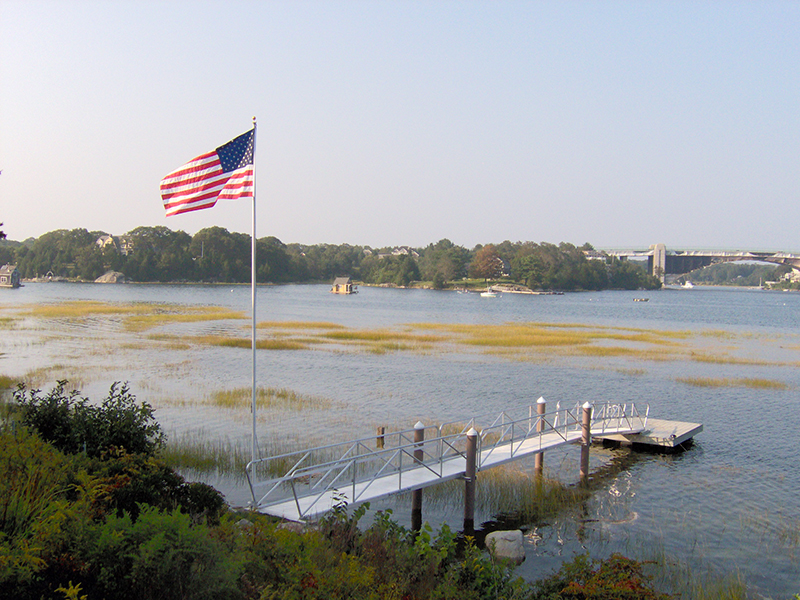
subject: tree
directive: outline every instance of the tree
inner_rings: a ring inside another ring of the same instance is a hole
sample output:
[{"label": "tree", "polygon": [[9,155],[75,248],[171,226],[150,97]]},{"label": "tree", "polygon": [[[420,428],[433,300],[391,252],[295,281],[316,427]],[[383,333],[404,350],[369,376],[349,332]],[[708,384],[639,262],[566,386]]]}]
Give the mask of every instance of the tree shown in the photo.
[{"label": "tree", "polygon": [[494,245],[490,244],[478,250],[470,266],[469,270],[470,276],[475,278],[492,279],[497,279],[501,277],[503,272],[503,261]]},{"label": "tree", "polygon": [[192,239],[189,247],[190,253],[193,256],[198,274],[203,281],[248,283],[251,277],[251,242],[249,234],[233,233],[222,227],[215,226],[198,231]]},{"label": "tree", "polygon": [[466,273],[469,260],[469,253],[467,249],[453,244],[450,240],[445,238],[435,244],[431,244],[423,250],[419,262],[420,273],[423,280],[434,282],[434,287],[443,287],[444,283],[463,277]]},{"label": "tree", "polygon": [[277,238],[271,236],[257,240],[256,258],[257,264],[257,281],[262,283],[269,282],[275,283],[289,281],[291,276],[290,271],[290,262],[288,254],[286,252],[286,246]]},{"label": "tree", "polygon": [[168,281],[194,279],[194,270],[189,249],[192,238],[183,231],[173,231],[163,226],[154,227],[138,227],[126,234],[132,239],[133,252],[126,257],[122,269],[126,276],[137,281]]}]

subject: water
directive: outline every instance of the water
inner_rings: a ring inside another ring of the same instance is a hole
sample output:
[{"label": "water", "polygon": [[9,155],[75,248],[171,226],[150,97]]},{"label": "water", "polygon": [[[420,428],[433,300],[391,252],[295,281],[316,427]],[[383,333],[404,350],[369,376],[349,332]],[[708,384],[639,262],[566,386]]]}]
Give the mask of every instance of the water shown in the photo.
[{"label": "water", "polygon": [[[465,419],[471,415],[529,405],[542,395],[551,404],[614,400],[649,404],[654,417],[703,423],[704,429],[688,452],[671,456],[593,449],[592,467],[606,469],[597,490],[582,511],[529,531],[526,541],[527,558],[519,573],[531,578],[543,575],[585,548],[597,556],[619,551],[636,558],[666,556],[689,564],[695,572],[721,574],[739,572],[755,597],[788,598],[799,592],[800,496],[800,448],[794,431],[800,384],[800,294],[717,288],[652,292],[606,292],[543,296],[504,295],[496,300],[449,292],[363,288],[354,296],[331,296],[326,285],[259,287],[257,317],[259,321],[328,321],[355,328],[396,328],[409,323],[498,324],[520,322],[580,323],[606,327],[716,333],[684,341],[696,351],[750,360],[715,363],[687,359],[658,361],[629,357],[553,357],[548,360],[511,360],[460,346],[421,352],[370,353],[349,347],[319,346],[303,351],[258,352],[258,383],[329,399],[326,409],[269,413],[258,423],[261,446],[312,445],[374,434],[377,424],[406,428],[420,419],[427,423]],[[212,409],[205,400],[214,391],[251,385],[250,350],[167,343],[149,338],[153,333],[202,334],[225,332],[248,337],[249,320],[172,324],[139,333],[125,331],[120,315],[71,320],[26,316],[26,309],[38,304],[80,300],[221,306],[249,313],[251,292],[248,286],[92,285],[53,283],[0,291],[0,318],[18,318],[6,327],[0,357],[0,374],[29,378],[45,388],[67,373],[91,398],[102,398],[112,381],[129,381],[136,396],[155,405],[159,419],[171,436],[189,435],[246,444],[250,427],[249,412]],[[755,378],[783,382],[789,389],[755,389],[739,385],[698,387],[678,381],[678,377]],[[545,456],[547,473],[570,483],[578,479],[577,448],[569,448]],[[461,508],[454,506],[424,509],[424,518],[436,526],[446,521],[458,529]],[[215,481],[233,504],[247,501],[246,490],[231,481]],[[402,522],[410,521],[407,496],[374,508],[391,507]],[[495,515],[478,514],[475,521],[490,521]],[[649,302],[632,302],[645,295]]]}]

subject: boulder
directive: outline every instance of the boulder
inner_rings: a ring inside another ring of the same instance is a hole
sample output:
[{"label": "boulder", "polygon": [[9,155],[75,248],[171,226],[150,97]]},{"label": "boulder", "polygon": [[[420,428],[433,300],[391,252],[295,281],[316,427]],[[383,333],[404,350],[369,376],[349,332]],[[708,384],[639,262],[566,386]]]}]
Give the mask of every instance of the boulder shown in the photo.
[{"label": "boulder", "polygon": [[507,560],[511,561],[518,565],[522,563],[525,559],[525,554],[523,544],[523,535],[521,530],[508,530],[506,531],[498,531],[488,534],[485,539],[485,546],[495,558]]},{"label": "boulder", "polygon": [[103,275],[95,280],[95,283],[125,283],[125,277],[123,273],[114,271],[108,271]]}]

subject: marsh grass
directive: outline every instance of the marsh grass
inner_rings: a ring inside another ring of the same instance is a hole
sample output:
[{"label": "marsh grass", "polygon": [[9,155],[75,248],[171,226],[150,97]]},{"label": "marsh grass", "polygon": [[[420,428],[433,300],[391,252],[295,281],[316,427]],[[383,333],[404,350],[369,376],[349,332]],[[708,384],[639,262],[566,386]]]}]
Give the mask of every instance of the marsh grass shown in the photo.
[{"label": "marsh grass", "polygon": [[67,380],[67,384],[65,388],[68,391],[79,390],[84,386],[86,382],[84,378],[78,375],[79,369],[61,364],[57,364],[46,367],[42,367],[30,370],[17,381],[23,383],[30,389],[37,389],[49,382],[60,380]]},{"label": "marsh grass", "polygon": [[652,580],[657,589],[668,591],[674,598],[690,598],[694,600],[748,600],[747,586],[738,571],[722,574],[708,570],[700,572],[697,565],[690,565],[682,561],[675,560],[663,555],[645,560],[646,572],[652,576]]},{"label": "marsh grass", "polygon": [[[305,395],[283,388],[273,388],[259,387],[256,392],[256,400],[257,408],[264,409],[275,408],[299,410],[329,408],[333,403],[330,399]],[[219,391],[212,394],[210,400],[213,405],[221,408],[234,409],[250,408],[252,403],[252,388],[234,388],[236,389]]]},{"label": "marsh grass", "polygon": [[[481,513],[493,515],[513,515],[515,520],[528,523],[540,522],[548,519],[571,507],[578,506],[590,497],[592,491],[579,486],[567,486],[555,480],[544,477],[540,479],[509,466],[501,466],[481,471],[478,476],[476,507]],[[425,503],[449,510],[458,510],[463,504],[463,481],[453,480],[429,487],[424,490]]]},{"label": "marsh grass", "polygon": [[0,329],[8,330],[17,329],[19,325],[19,319],[12,317],[0,317]]},{"label": "marsh grass", "polygon": [[675,380],[681,383],[698,387],[744,387],[754,389],[765,389],[784,390],[791,389],[789,385],[781,381],[757,378],[719,378],[697,377],[680,377]]},{"label": "marsh grass", "polygon": [[266,321],[257,323],[257,329],[264,329],[289,330],[316,330],[345,329],[345,326],[330,322],[315,322],[293,321]]},{"label": "marsh grass", "polygon": [[617,368],[616,371],[621,374],[626,375],[635,376],[639,376],[647,374],[647,370],[640,368]]},{"label": "marsh grass", "polygon": [[167,464],[172,468],[184,472],[188,471],[194,474],[212,474],[220,476],[228,476],[240,481],[245,479],[245,468],[251,457],[249,448],[241,444],[237,444],[226,441],[211,441],[202,437],[187,435],[174,440],[170,439],[162,451],[161,455]]},{"label": "marsh grass", "polygon": [[37,305],[23,312],[33,317],[77,320],[95,316],[117,317],[122,319],[124,329],[131,332],[139,332],[169,323],[243,319],[247,316],[241,311],[235,311],[213,306],[192,306],[152,303],[111,303],[95,301],[71,301],[62,303]]},{"label": "marsh grass", "polygon": [[125,317],[124,328],[131,332],[140,332],[167,324],[176,323],[189,323],[226,320],[238,320],[245,319],[246,315],[242,312],[223,309],[218,307],[178,307],[179,312],[163,311],[159,310],[153,314],[141,314]]},{"label": "marsh grass", "polygon": [[734,357],[726,354],[711,354],[704,352],[691,351],[689,357],[692,361],[711,364],[743,365],[744,366],[792,366],[792,363],[778,363],[764,360],[738,357]]},{"label": "marsh grass", "polygon": [[[206,335],[204,336],[187,336],[180,339],[197,344],[224,347],[250,349],[252,348],[252,340],[249,338],[235,337],[220,335]],[[256,348],[260,350],[305,350],[310,348],[309,344],[303,340],[297,339],[256,339]]]}]

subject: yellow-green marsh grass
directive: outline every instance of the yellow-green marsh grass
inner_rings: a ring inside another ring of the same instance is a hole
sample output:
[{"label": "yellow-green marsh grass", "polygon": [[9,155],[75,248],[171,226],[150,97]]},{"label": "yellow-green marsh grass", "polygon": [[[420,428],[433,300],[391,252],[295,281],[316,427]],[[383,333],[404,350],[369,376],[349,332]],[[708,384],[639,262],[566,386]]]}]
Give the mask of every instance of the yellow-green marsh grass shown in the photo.
[{"label": "yellow-green marsh grass", "polygon": [[[256,397],[257,408],[283,408],[297,410],[327,408],[331,406],[332,402],[325,398],[303,395],[284,388],[272,388],[258,387]],[[235,409],[250,408],[252,401],[252,390],[248,388],[234,388],[236,389],[214,392],[211,396],[211,403],[222,408]]]},{"label": "yellow-green marsh grass", "polygon": [[159,326],[171,323],[179,323],[245,319],[246,315],[241,311],[236,311],[215,307],[164,307],[157,305],[156,310],[148,314],[139,314],[126,317],[125,322],[125,329],[132,332],[139,332]]},{"label": "yellow-green marsh grass", "polygon": [[64,319],[81,319],[94,316],[118,317],[123,320],[125,329],[134,332],[139,332],[158,326],[173,322],[189,322],[240,319],[247,318],[243,311],[235,311],[213,306],[189,306],[169,304],[141,303],[110,303],[95,301],[71,301],[62,303],[37,305],[23,312],[34,317]]},{"label": "yellow-green marsh grass", "polygon": [[[207,335],[203,336],[187,336],[182,339],[196,344],[247,349],[252,348],[252,340],[249,338],[224,336],[225,335]],[[304,340],[288,339],[256,339],[256,348],[262,350],[301,350],[308,349],[309,345]]]},{"label": "yellow-green marsh grass", "polygon": [[18,326],[19,319],[12,317],[0,317],[0,329],[4,329],[8,330],[12,329],[16,329]]},{"label": "yellow-green marsh grass", "polygon": [[755,389],[763,389],[786,390],[791,387],[787,384],[780,381],[756,378],[718,378],[696,377],[680,377],[675,380],[681,383],[698,387],[745,387]]},{"label": "yellow-green marsh grass", "polygon": [[341,331],[331,331],[320,334],[321,337],[339,342],[396,342],[400,343],[404,342],[412,344],[430,344],[444,341],[443,337],[438,335],[422,334],[404,331],[395,331],[386,329],[372,330],[360,330],[348,329]]},{"label": "yellow-green marsh grass", "polygon": [[32,389],[40,388],[45,385],[60,380],[67,380],[66,391],[79,390],[86,385],[86,379],[76,373],[83,370],[72,366],[58,364],[50,366],[37,368],[29,371],[16,381],[25,384],[27,388]]},{"label": "yellow-green marsh grass", "polygon": [[330,322],[315,322],[293,321],[267,321],[257,323],[257,329],[264,329],[291,330],[307,330],[346,329],[343,325]]}]

